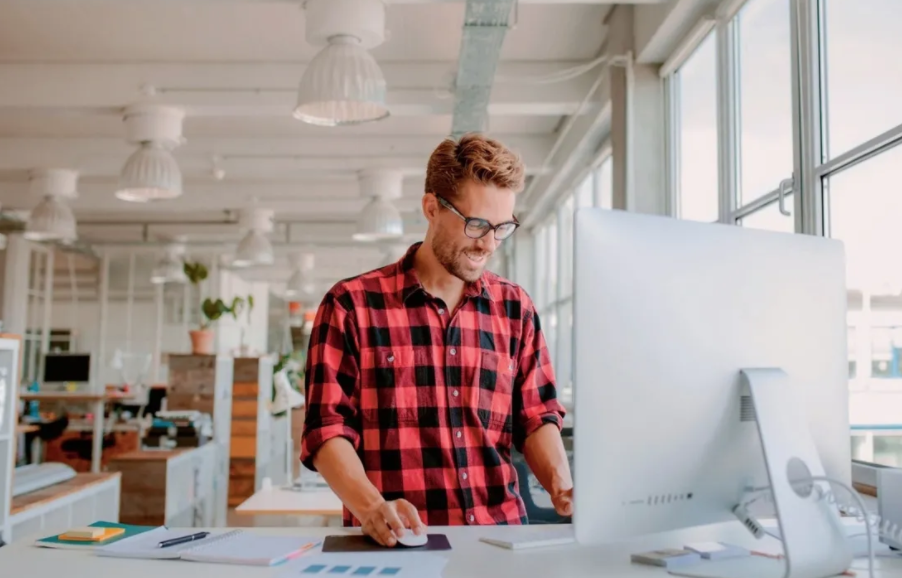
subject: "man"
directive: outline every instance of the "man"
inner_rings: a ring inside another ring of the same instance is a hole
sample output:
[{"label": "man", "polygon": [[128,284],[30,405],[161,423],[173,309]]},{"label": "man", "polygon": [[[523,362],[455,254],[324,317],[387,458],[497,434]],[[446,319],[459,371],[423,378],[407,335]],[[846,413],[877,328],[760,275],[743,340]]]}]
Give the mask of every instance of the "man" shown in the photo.
[{"label": "man", "polygon": [[439,145],[429,159],[422,209],[429,224],[423,243],[412,246],[402,261],[336,284],[322,300],[311,331],[306,374],[307,409],[301,458],[306,467],[318,470],[345,505],[345,525],[362,525],[362,531],[384,546],[394,546],[407,527],[420,536],[427,525],[486,524],[521,524],[527,519],[511,457],[511,445],[522,450],[531,469],[550,496],[559,515],[572,514],[572,480],[560,433],[564,412],[557,399],[552,368],[534,304],[520,287],[483,269],[495,250],[519,226],[513,215],[516,194],[524,187],[524,168],[518,157],[495,140],[469,134],[457,142],[449,139]]}]

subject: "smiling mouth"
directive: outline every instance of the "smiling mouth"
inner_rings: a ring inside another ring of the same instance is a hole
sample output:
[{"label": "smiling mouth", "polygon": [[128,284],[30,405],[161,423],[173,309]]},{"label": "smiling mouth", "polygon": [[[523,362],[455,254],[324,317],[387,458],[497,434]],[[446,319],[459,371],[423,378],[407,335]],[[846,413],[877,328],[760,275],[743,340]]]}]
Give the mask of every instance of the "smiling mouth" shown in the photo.
[{"label": "smiling mouth", "polygon": [[487,253],[474,253],[464,252],[465,255],[472,264],[478,266],[484,264],[487,258]]}]

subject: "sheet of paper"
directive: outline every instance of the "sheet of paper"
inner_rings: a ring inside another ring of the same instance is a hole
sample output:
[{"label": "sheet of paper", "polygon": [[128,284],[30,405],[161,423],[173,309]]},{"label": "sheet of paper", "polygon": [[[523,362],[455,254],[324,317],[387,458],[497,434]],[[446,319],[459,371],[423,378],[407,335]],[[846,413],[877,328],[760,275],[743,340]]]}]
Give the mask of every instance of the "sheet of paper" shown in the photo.
[{"label": "sheet of paper", "polygon": [[411,553],[402,551],[397,553],[389,552],[374,554],[352,554],[346,553],[312,554],[304,556],[291,564],[284,572],[279,574],[280,578],[441,578],[442,572],[448,561],[446,557],[432,554]]}]

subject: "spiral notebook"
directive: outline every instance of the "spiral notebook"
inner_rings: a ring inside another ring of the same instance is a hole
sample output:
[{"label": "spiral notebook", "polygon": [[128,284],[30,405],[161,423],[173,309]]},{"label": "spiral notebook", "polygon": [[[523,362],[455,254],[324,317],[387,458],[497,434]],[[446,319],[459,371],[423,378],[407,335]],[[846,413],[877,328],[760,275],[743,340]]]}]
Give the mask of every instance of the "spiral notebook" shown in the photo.
[{"label": "spiral notebook", "polygon": [[320,539],[307,537],[263,535],[241,530],[234,530],[195,541],[166,548],[157,547],[160,542],[193,533],[192,529],[170,529],[162,527],[150,531],[95,550],[99,556],[147,559],[176,559],[199,562],[245,565],[268,566],[276,565],[297,557],[319,545]]}]

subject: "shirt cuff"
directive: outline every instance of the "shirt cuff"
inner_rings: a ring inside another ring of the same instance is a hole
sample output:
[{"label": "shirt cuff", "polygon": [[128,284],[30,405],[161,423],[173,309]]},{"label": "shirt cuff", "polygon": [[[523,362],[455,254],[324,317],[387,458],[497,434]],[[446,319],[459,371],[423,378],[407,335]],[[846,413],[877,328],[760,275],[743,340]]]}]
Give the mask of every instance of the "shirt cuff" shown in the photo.
[{"label": "shirt cuff", "polygon": [[302,450],[300,458],[303,465],[310,470],[317,471],[313,464],[313,460],[316,454],[323,445],[328,441],[337,437],[342,437],[348,440],[353,446],[356,451],[359,445],[359,434],[352,428],[346,425],[343,421],[333,423],[327,423],[304,431],[302,442]]},{"label": "shirt cuff", "polygon": [[554,424],[560,432],[563,426],[563,415],[559,412],[551,411],[534,416],[526,421],[520,429],[520,435],[515,436],[514,444],[517,451],[522,453],[522,447],[528,437],[541,427],[547,424]]}]

